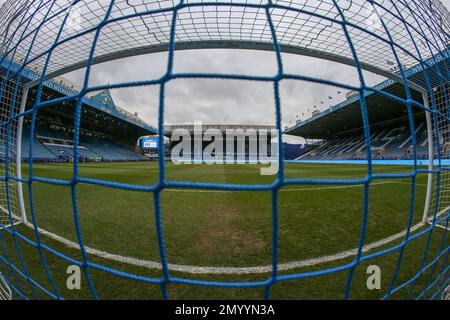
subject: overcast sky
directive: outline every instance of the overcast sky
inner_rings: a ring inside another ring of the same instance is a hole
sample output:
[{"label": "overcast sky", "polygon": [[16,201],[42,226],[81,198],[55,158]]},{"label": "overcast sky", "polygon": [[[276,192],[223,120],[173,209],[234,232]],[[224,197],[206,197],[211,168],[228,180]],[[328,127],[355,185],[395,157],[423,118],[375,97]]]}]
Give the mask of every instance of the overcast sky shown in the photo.
[{"label": "overcast sky", "polygon": [[[210,124],[258,124],[271,125],[275,124],[275,105],[273,85],[268,82],[261,82],[237,80],[194,79],[170,80],[166,85],[165,108],[165,124],[189,123],[200,121]],[[224,49],[180,51],[175,53],[174,73],[200,72],[205,73],[225,73],[264,76],[274,76],[277,71],[275,53],[248,50]],[[303,118],[309,117],[315,106],[320,110],[325,110],[330,104],[335,104],[345,99],[346,90],[334,87],[299,81],[281,81],[280,90],[283,122],[284,126],[298,117]],[[93,66],[89,79],[89,86],[153,79],[157,79],[165,73],[167,65],[167,53],[158,53],[113,61]],[[284,72],[315,77],[358,86],[356,68],[312,58],[288,54],[283,54]],[[141,118],[153,125],[157,124],[159,93],[159,86],[144,87],[112,90],[111,93],[117,105],[131,112],[138,112]],[[85,73],[85,69],[67,74],[64,77],[81,86]],[[380,77],[364,72],[367,83],[372,84],[384,79]]]}]

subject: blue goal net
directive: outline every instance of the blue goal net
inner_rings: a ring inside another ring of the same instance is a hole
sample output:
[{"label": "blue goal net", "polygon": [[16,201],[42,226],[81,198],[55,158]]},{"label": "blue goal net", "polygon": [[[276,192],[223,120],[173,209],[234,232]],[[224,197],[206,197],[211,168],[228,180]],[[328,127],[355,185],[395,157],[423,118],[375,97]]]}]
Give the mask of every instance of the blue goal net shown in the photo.
[{"label": "blue goal net", "polygon": [[[336,288],[343,299],[351,298],[358,268],[386,258],[393,269],[388,282],[379,298],[441,299],[448,295],[450,242],[448,238],[450,210],[450,132],[449,121],[450,13],[439,0],[135,0],[88,1],[50,0],[7,0],[0,10],[0,297],[65,299],[66,272],[54,261],[63,261],[80,269],[91,298],[100,299],[104,276],[117,281],[128,281],[158,289],[163,300],[171,298],[170,287],[176,285],[192,287],[261,290],[261,298],[270,299],[275,287],[290,283],[321,279],[336,275],[345,277],[344,285]],[[83,120],[83,106],[87,96],[103,90],[142,87],[155,87],[159,91],[157,137],[148,147],[164,146],[164,133],[167,84],[179,79],[230,80],[271,84],[278,137],[278,169],[274,183],[249,185],[227,183],[181,182],[168,180],[165,148],[157,148],[158,178],[154,184],[147,186],[84,177],[80,172],[80,124]],[[268,192],[271,196],[271,266],[243,282],[239,277],[208,278],[208,268],[191,273],[170,261],[167,252],[167,239],[163,223],[164,211],[161,201],[163,191],[172,189],[203,190],[221,190],[229,192]],[[280,84],[285,80],[302,81],[354,91],[360,107],[366,153],[365,176],[357,179],[307,179],[286,177],[283,155],[282,102],[280,98]],[[364,189],[362,200],[357,247],[344,259],[336,258],[333,264],[318,264],[306,270],[299,267],[287,270],[280,267],[279,249],[280,227],[280,190],[287,186],[360,186]],[[138,271],[140,260],[133,265],[117,256],[85,246],[78,197],[80,184],[145,193],[152,196],[157,247],[160,261],[155,268],[161,271],[150,275]],[[407,173],[380,173],[374,169],[371,151],[371,128],[366,97],[374,93],[404,109],[411,134],[411,166]],[[73,145],[70,151],[72,179],[60,179],[36,173],[38,147],[34,141],[40,109],[73,104]],[[244,49],[271,51],[275,54],[277,70],[272,76],[200,72],[178,73],[174,71],[175,51],[207,48]],[[368,223],[371,218],[369,207],[378,205],[369,196],[372,184],[397,178],[410,184],[410,205],[401,237],[371,250],[366,238]],[[94,65],[122,58],[159,52],[167,54],[167,65],[162,77],[94,86],[89,81]],[[70,193],[71,204],[63,208],[71,213],[69,226],[73,226],[77,241],[69,241],[42,228],[39,212],[46,207],[36,205],[34,187],[44,184],[64,188]],[[358,86],[302,74],[286,73],[283,61],[283,53],[313,57],[354,67],[358,76]],[[418,109],[425,114],[428,134],[428,159],[420,163],[416,153],[417,146],[415,113]],[[368,86],[364,71],[377,74],[400,86],[400,92],[391,92],[379,86]],[[85,68],[83,86],[78,89],[61,84],[58,76]],[[405,259],[407,249],[418,241],[422,243],[419,263]],[[418,192],[425,192],[425,210],[414,205]],[[417,189],[417,176],[427,176],[427,189]],[[404,276],[404,267],[412,263],[414,272]],[[45,90],[56,90],[57,95],[47,95]],[[416,229],[414,224],[419,215],[421,223]],[[114,260],[120,264],[107,264],[108,259]],[[25,140],[29,149],[21,148]],[[108,290],[122,290],[110,286]]]}]

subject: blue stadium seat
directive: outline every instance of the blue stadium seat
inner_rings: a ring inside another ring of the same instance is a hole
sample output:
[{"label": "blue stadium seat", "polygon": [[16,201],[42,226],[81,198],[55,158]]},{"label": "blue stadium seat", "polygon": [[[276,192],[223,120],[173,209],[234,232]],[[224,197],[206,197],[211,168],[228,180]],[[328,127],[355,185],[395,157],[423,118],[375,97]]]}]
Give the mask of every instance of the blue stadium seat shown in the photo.
[{"label": "blue stadium seat", "polygon": [[[68,161],[73,159],[73,137],[64,132],[47,128],[38,128],[33,139],[33,161],[38,162],[47,162]],[[79,158],[87,160],[118,161],[144,161],[146,158],[140,154],[129,150],[122,146],[109,141],[95,139],[97,138],[83,136],[80,140],[78,151]],[[22,136],[22,160],[27,161],[29,158],[30,136],[30,129],[25,125]]]},{"label": "blue stadium seat", "polygon": [[[400,126],[398,127],[382,128],[375,130],[371,133],[371,147],[372,159],[389,160],[397,160],[413,158],[411,133],[408,126]],[[329,140],[297,158],[303,160],[359,160],[367,158],[367,153],[365,147],[364,138],[362,134],[342,136]],[[418,159],[427,159],[428,155],[428,144],[426,127],[425,123],[419,123],[416,128],[416,138],[417,144],[416,151]]]}]

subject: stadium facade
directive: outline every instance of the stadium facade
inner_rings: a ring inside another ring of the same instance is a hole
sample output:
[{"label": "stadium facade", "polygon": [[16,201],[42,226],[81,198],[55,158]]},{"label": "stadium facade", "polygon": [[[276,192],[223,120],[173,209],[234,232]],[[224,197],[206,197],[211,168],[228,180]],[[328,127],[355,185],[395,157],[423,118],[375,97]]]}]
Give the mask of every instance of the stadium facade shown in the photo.
[{"label": "stadium facade", "polygon": [[[144,137],[156,137],[157,130],[133,114],[117,106],[108,90],[99,92],[82,97],[82,114],[80,132],[79,161],[139,161],[158,158],[157,148],[143,149],[141,143]],[[289,160],[320,161],[341,160],[346,161],[367,159],[362,115],[359,94],[354,92],[343,102],[313,116],[305,121],[297,121],[296,125],[284,128],[284,134],[297,136],[321,142],[303,146],[284,144],[284,158]],[[428,159],[429,152],[428,133],[437,123],[428,124],[424,111],[413,107],[416,146],[414,150],[407,107],[396,102],[393,96],[406,98],[405,86],[393,80],[387,80],[374,87],[381,92],[368,91],[364,92],[371,131],[371,158],[375,160],[400,160],[413,159],[415,151],[418,159]],[[73,160],[73,127],[75,112],[75,104],[73,100],[45,106],[37,111],[33,138],[29,137],[33,114],[27,114],[23,122],[21,157],[22,161],[29,161],[31,150],[33,162],[64,162]],[[449,49],[439,58],[430,58],[428,70],[419,65],[406,70],[405,76],[414,83],[426,87],[428,82],[435,88],[433,97],[442,112],[447,113],[446,97],[450,96],[449,83],[441,83],[437,74],[448,74],[447,67],[450,53]],[[45,81],[42,94],[42,101],[78,95],[80,91],[67,81],[61,78]],[[8,74],[20,71],[18,79],[24,83],[38,78],[31,70],[21,69],[13,62],[3,59],[0,68],[0,81]],[[177,125],[166,125],[164,134],[170,142],[165,146],[166,158],[170,159],[171,150],[183,139],[170,139],[173,132],[178,129],[185,129],[192,133],[192,143],[194,139],[194,124],[179,124]],[[244,135],[250,130],[267,130],[269,134],[266,148],[270,151],[270,132],[275,126],[203,125],[203,130],[218,129],[225,134],[226,130],[242,129]],[[38,88],[36,87],[29,92],[25,112],[33,106]],[[423,95],[411,88],[411,99],[422,103]],[[250,139],[246,138],[243,159],[251,158],[249,151]],[[448,146],[441,149],[442,158],[448,158],[447,152]],[[236,142],[234,146],[235,153],[234,157],[240,158]],[[440,128],[441,135],[449,134],[447,128]],[[212,141],[203,141],[202,150]],[[192,158],[196,146],[192,145]],[[4,95],[2,99],[8,99],[8,95]],[[223,150],[227,150],[224,140]],[[17,104],[21,98],[17,95]],[[442,142],[444,137],[439,138]]]},{"label": "stadium facade", "polygon": [[[425,111],[412,104],[404,105],[391,97],[399,97],[407,100],[408,95],[403,84],[392,80],[387,80],[374,87],[379,91],[368,90],[364,92],[365,104],[367,111],[370,128],[370,137],[365,136],[363,119],[361,109],[361,98],[359,93],[354,92],[347,95],[347,100],[311,117],[304,121],[298,121],[294,126],[285,128],[284,133],[290,135],[298,136],[310,140],[320,141],[320,143],[308,144],[301,154],[297,155],[296,160],[325,162],[334,161],[344,161],[348,162],[366,160],[369,156],[365,141],[370,138],[371,145],[370,156],[373,160],[387,161],[410,160],[416,158],[420,160],[428,159],[431,154],[434,158],[449,159],[449,149],[448,145],[438,146],[443,141],[448,141],[449,128],[444,121],[427,119]],[[405,71],[406,78],[412,82],[424,87],[430,86],[434,88],[433,93],[426,97],[428,101],[434,101],[438,107],[438,111],[448,115],[448,98],[450,94],[449,82],[442,83],[436,75],[449,73],[447,67],[449,63],[450,50],[446,50],[442,56],[430,59],[428,69],[418,65]],[[424,98],[420,92],[410,88],[410,99],[423,104]],[[433,137],[431,133],[435,126],[439,126],[440,137]],[[412,108],[412,117],[408,116],[408,107]],[[411,130],[412,121],[414,125],[414,140]],[[430,145],[429,137],[434,140]],[[435,143],[434,149],[429,148]],[[435,154],[438,149],[440,154]]]},{"label": "stadium facade", "polygon": [[[60,103],[50,104],[41,108],[35,114],[29,111],[35,102],[39,87],[34,87],[29,91],[24,111],[26,115],[23,120],[23,130],[18,140],[21,140],[20,157],[22,161],[46,162],[66,162],[73,161],[74,153],[74,140],[75,100],[67,101],[63,98],[79,95],[79,91],[65,79],[45,81],[41,95],[41,101],[49,101],[55,99],[61,99]],[[117,106],[108,90],[81,97],[82,102],[78,152],[79,161],[141,161],[146,158],[135,152],[135,144],[140,136],[156,133],[156,129],[147,124],[137,116]],[[38,78],[31,70],[21,69],[15,64],[3,58],[0,68],[0,82],[4,80],[10,73],[19,72],[20,88],[29,81]],[[15,85],[5,87],[12,89],[2,97],[4,103],[13,96],[17,97],[16,104],[20,103],[21,94],[14,94]],[[6,151],[4,145],[0,152]],[[6,131],[1,134],[6,135]],[[35,120],[33,125],[33,116]]]},{"label": "stadium facade", "polygon": [[188,124],[166,125],[164,128],[164,135],[170,138],[167,153],[167,158],[177,162],[187,162],[196,161],[205,162],[212,161],[220,163],[224,161],[230,162],[252,162],[266,159],[273,154],[272,149],[276,145],[277,131],[275,126],[265,125],[244,125],[204,124],[200,123]]}]

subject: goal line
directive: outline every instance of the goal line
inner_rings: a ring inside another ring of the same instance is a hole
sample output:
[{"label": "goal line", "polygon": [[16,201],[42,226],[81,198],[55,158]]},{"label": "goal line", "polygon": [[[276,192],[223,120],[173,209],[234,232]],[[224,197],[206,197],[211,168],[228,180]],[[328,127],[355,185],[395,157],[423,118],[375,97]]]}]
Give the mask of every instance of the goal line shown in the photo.
[{"label": "goal line", "polygon": [[[250,274],[262,274],[272,272],[272,265],[248,267],[218,267],[196,266],[173,264],[168,264],[169,269],[172,271],[194,274],[233,274],[237,275]],[[301,260],[278,264],[278,271],[284,271],[313,266],[325,263],[336,261],[355,256],[359,252],[357,248],[340,252],[336,254]],[[145,260],[127,256],[122,256],[93,248],[84,246],[85,252],[91,255],[118,262],[151,269],[163,270],[160,262]],[[367,244],[363,247],[362,252],[365,253],[404,237],[407,233],[407,228],[405,230],[375,242]],[[76,242],[72,241],[41,228],[37,228],[40,234],[65,245],[69,248],[80,250],[80,245]],[[418,231],[422,227],[426,225],[423,221],[411,227],[410,233]],[[34,225],[28,222],[23,222],[24,225],[34,230]]]}]

